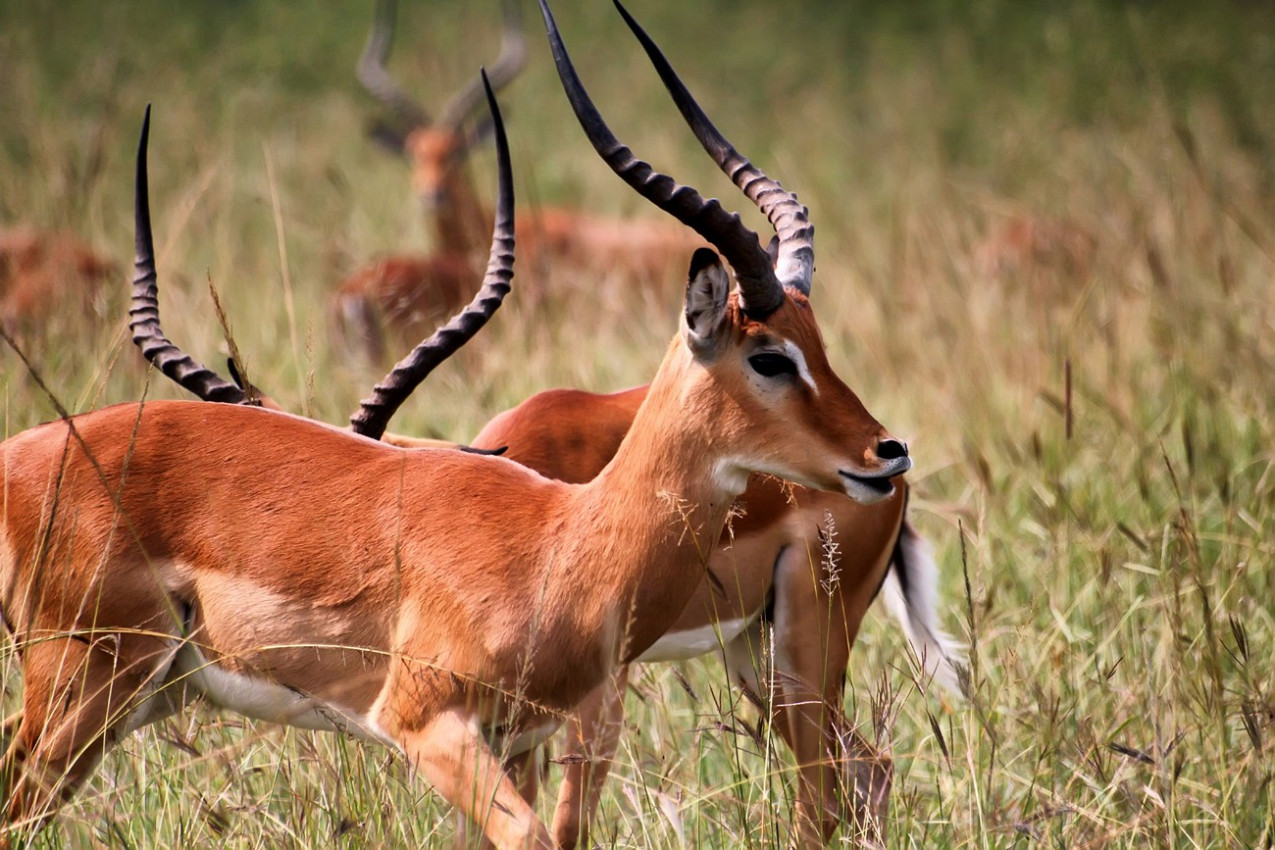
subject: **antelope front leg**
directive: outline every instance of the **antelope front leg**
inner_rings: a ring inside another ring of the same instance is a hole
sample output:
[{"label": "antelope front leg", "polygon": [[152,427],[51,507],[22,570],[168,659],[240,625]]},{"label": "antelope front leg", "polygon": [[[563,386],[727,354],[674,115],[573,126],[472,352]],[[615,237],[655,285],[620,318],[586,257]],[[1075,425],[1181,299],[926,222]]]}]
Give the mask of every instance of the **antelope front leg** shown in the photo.
[{"label": "antelope front leg", "polygon": [[616,670],[610,681],[594,689],[578,707],[576,714],[568,723],[568,754],[581,756],[569,760],[564,771],[553,822],[553,835],[557,847],[567,850],[588,843],[588,833],[600,798],[601,788],[609,771],[617,747],[624,714],[623,697],[627,686],[629,667],[625,665]]},{"label": "antelope front leg", "polygon": [[[820,586],[817,557],[813,562],[804,547],[790,545],[776,564],[773,630],[773,669],[767,669],[770,655],[761,640],[765,624],[755,624],[726,646],[727,665],[746,690],[769,700],[773,725],[794,755],[799,769],[792,844],[802,848],[823,848],[841,825],[856,846],[873,848],[880,839],[878,825],[884,816],[893,765],[879,759],[858,736],[844,736],[841,710],[846,664],[867,602],[860,600],[845,601],[839,594],[828,595]],[[863,744],[847,758],[847,737],[850,745]],[[849,806],[842,806],[843,792],[850,797]]]},{"label": "antelope front leg", "polygon": [[841,747],[839,755],[845,791],[850,797],[851,818],[844,829],[854,829],[856,838],[867,848],[875,848],[884,846],[893,776],[893,762],[889,754],[878,750],[853,729],[839,731]]},{"label": "antelope front leg", "polygon": [[477,724],[464,712],[454,708],[433,718],[418,729],[400,731],[396,736],[414,768],[422,774],[441,795],[481,827],[488,840],[500,850],[523,850],[552,847],[549,835],[481,736]]},{"label": "antelope front leg", "polygon": [[775,579],[774,632],[775,676],[772,698],[775,726],[794,753],[800,770],[794,843],[804,847],[822,847],[841,825],[844,840],[852,840],[859,847],[875,847],[881,844],[893,766],[847,726],[841,710],[847,666],[851,650],[871,598],[866,592],[844,593],[845,589],[879,585],[879,580],[853,581],[850,575],[840,576],[845,586],[830,586],[821,564],[801,546],[791,546],[778,561]]}]

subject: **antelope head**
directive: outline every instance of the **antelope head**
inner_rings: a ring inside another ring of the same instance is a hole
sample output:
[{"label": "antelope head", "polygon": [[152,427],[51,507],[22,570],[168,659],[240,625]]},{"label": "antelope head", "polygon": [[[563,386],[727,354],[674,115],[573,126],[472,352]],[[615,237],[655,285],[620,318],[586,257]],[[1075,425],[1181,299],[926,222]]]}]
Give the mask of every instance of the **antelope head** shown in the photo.
[{"label": "antelope head", "polygon": [[[432,120],[429,112],[390,77],[386,65],[392,43],[395,15],[395,0],[379,0],[373,26],[357,68],[357,76],[366,90],[390,109],[393,115],[393,122],[377,122],[370,131],[372,138],[393,152],[405,155],[411,163],[413,189],[425,210],[438,209],[456,201],[460,170],[469,153],[492,129],[489,120],[475,123],[470,120],[485,100],[481,84],[470,84],[454,95],[444,108],[438,120]],[[526,50],[516,0],[505,0],[504,26],[501,54],[488,73],[488,79],[496,92],[511,82],[525,64]]]},{"label": "antelope head", "polygon": [[[830,366],[809,302],[814,268],[813,231],[805,206],[741,155],[713,125],[655,44],[618,2],[614,3],[643,46],[687,123],[715,162],[766,216],[776,232],[769,249],[731,212],[638,159],[608,128],[577,76],[545,0],[539,0],[559,76],[581,126],[603,160],[638,193],[700,234],[727,259],[734,271],[735,287],[715,252],[701,248],[692,258],[680,339],[689,382],[681,400],[685,416],[705,416],[727,426],[726,433],[748,433],[749,457],[728,458],[718,470],[733,491],[743,491],[749,469],[764,472],[816,489],[838,491],[866,504],[893,494],[892,479],[912,466],[906,445],[889,435]],[[696,410],[697,399],[728,399],[708,410]]]}]

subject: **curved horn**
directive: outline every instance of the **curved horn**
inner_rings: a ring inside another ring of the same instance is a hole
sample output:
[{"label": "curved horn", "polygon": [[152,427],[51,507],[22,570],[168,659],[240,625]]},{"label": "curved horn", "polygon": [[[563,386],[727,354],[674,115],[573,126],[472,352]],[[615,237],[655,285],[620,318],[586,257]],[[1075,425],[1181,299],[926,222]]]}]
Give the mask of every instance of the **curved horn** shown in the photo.
[{"label": "curved horn", "polygon": [[716,199],[705,200],[693,187],[679,185],[670,177],[655,171],[618,140],[607,126],[581,83],[565,48],[546,0],[540,0],[540,6],[560,80],[578,120],[595,149],[613,171],[641,195],[691,228],[720,250],[733,267],[748,311],[756,315],[767,315],[782,303],[784,295],[769,257],[760,244],[757,235],[743,224],[738,214],[726,211]]},{"label": "curved horn", "polygon": [[498,187],[495,219],[488,265],[482,286],[469,305],[399,362],[381,383],[377,384],[371,397],[361,402],[359,411],[351,417],[351,430],[377,440],[383,435],[389,419],[430,372],[475,335],[495,312],[510,289],[514,259],[514,193],[508,145],[493,87],[484,69],[481,82],[492,114],[497,151]]},{"label": "curved horn", "polygon": [[421,104],[409,96],[390,76],[385,66],[391,49],[396,11],[395,0],[378,0],[373,26],[356,68],[356,76],[368,92],[395,112],[398,117],[414,129],[431,123],[427,112]]},{"label": "curved horn", "polygon": [[250,402],[247,394],[179,349],[164,335],[159,322],[157,283],[148,194],[147,155],[150,115],[149,104],[146,111],[137,154],[135,193],[135,273],[132,298],[129,314],[133,340],[147,360],[172,380],[204,400],[238,404]]},{"label": "curved horn", "polygon": [[684,118],[705,150],[736,185],[767,217],[779,239],[777,256],[775,262],[776,274],[781,284],[794,287],[806,295],[810,294],[814,263],[813,244],[814,229],[808,218],[808,209],[776,181],[768,177],[737,150],[717,129],[695,100],[658,47],[618,0],[612,1],[643,47]]},{"label": "curved horn", "polygon": [[[486,76],[492,91],[499,91],[510,83],[525,66],[527,55],[527,49],[517,0],[505,0],[501,53]],[[439,123],[444,127],[457,128],[482,104],[485,84],[475,81],[453,97],[444,109]]]}]

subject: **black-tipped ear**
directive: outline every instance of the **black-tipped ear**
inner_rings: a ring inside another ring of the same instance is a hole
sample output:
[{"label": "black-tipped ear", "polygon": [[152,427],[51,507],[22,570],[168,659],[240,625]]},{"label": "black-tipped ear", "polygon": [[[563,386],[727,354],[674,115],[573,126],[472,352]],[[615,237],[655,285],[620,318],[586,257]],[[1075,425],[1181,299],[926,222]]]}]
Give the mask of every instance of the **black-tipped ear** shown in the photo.
[{"label": "black-tipped ear", "polygon": [[710,249],[700,248],[694,252],[689,270],[684,312],[686,341],[696,356],[708,356],[715,352],[723,338],[722,330],[725,324],[727,303],[730,290],[729,278],[717,254]]},{"label": "black-tipped ear", "polygon": [[457,446],[461,452],[487,456],[501,456],[507,452],[509,446],[503,446],[493,449],[486,449],[465,445]]},{"label": "black-tipped ear", "polygon": [[398,155],[406,155],[406,145],[407,133],[383,120],[376,120],[367,127],[367,135],[372,141],[393,154]]}]

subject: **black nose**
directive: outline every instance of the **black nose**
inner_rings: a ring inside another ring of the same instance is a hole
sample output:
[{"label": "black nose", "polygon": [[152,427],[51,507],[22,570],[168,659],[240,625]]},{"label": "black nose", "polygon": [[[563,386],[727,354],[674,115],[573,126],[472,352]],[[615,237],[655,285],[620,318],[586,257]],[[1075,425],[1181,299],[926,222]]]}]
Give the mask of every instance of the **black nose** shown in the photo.
[{"label": "black nose", "polygon": [[904,442],[891,438],[884,438],[879,440],[876,452],[879,459],[886,460],[893,460],[909,456],[907,446]]}]

